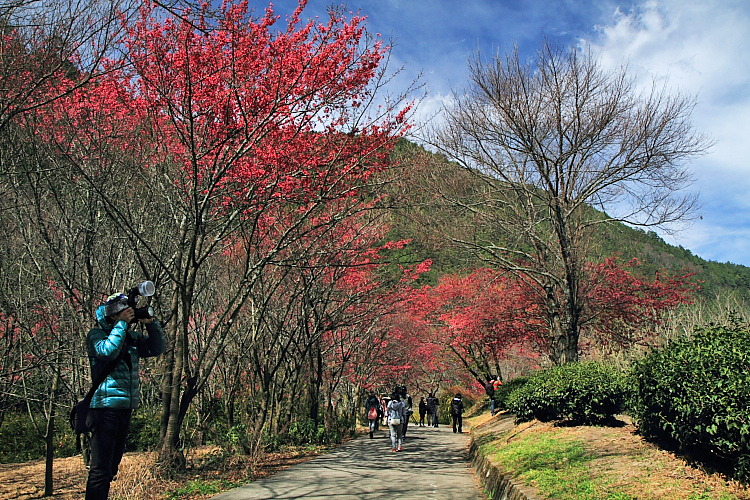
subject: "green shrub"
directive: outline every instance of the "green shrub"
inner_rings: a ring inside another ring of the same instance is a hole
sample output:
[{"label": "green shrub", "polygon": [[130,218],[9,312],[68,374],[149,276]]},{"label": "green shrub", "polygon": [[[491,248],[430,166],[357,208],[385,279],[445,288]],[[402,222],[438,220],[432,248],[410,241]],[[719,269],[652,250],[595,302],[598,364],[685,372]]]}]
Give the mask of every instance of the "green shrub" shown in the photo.
[{"label": "green shrub", "polygon": [[565,419],[582,424],[602,424],[621,411],[625,397],[625,377],[621,372],[613,367],[595,362],[571,363],[538,372],[529,377],[526,383],[512,392],[507,398],[506,403],[508,410],[516,415],[517,422],[527,421],[535,418],[542,421]]},{"label": "green shrub", "polygon": [[189,481],[184,485],[178,488],[165,493],[165,497],[169,500],[175,500],[197,496],[203,497],[207,495],[214,495],[231,488],[241,485],[241,483],[222,480],[207,480],[198,479]]},{"label": "green shrub", "polygon": [[641,434],[647,437],[672,441],[685,450],[702,453],[729,460],[734,465],[736,476],[744,481],[750,479],[750,347],[749,327],[736,322],[730,326],[712,326],[697,329],[693,338],[676,341],[661,349],[653,351],[635,365],[631,374],[634,389],[630,412]]},{"label": "green shrub", "polygon": [[4,416],[2,425],[0,428],[0,463],[18,463],[44,457],[45,449],[45,445],[26,414],[19,412],[9,412]]},{"label": "green shrub", "polygon": [[495,411],[507,410],[507,400],[511,393],[522,387],[528,382],[529,378],[525,376],[519,376],[503,383],[494,393],[495,407]]},{"label": "green shrub", "polygon": [[[45,431],[46,422],[41,414],[37,423],[40,427],[39,432],[34,426],[26,412],[14,411],[9,411],[4,415],[0,429],[0,463],[20,463],[45,457],[45,441],[39,433]],[[75,454],[75,439],[69,428],[67,420],[62,414],[58,414],[55,421],[54,452],[54,457],[68,457]]]},{"label": "green shrub", "polygon": [[288,446],[322,445],[333,443],[340,443],[344,437],[353,435],[354,428],[350,419],[346,415],[341,415],[327,428],[322,421],[317,424],[310,418],[302,417],[292,422],[277,434],[273,434],[267,430],[264,431],[262,443],[268,450],[276,450]]},{"label": "green shrub", "polygon": [[133,412],[127,438],[126,447],[126,451],[153,451],[158,447],[160,435],[160,417],[158,408],[153,408],[141,407]]}]

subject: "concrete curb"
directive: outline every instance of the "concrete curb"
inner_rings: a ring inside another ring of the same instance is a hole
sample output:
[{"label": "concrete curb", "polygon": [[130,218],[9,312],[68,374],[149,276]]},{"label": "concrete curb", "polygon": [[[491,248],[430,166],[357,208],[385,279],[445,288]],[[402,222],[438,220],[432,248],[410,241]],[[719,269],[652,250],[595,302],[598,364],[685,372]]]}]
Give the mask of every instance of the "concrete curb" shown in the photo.
[{"label": "concrete curb", "polygon": [[480,446],[477,438],[492,428],[512,426],[513,416],[505,415],[494,419],[486,424],[481,425],[471,430],[471,438],[469,450],[469,456],[476,475],[485,493],[490,500],[539,500],[529,489],[512,481],[512,476],[499,468],[486,456],[481,453]]},{"label": "concrete curb", "polygon": [[478,445],[472,440],[470,447],[470,457],[472,465],[485,493],[490,500],[533,500],[533,498],[527,496],[516,484],[511,481],[510,477],[502,472],[485,456],[480,453]]}]

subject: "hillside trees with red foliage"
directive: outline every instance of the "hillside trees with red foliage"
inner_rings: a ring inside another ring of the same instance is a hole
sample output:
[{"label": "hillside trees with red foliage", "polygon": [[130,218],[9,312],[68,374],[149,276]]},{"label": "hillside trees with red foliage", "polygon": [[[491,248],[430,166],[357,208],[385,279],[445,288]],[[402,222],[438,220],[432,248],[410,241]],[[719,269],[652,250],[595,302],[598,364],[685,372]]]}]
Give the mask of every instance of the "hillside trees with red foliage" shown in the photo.
[{"label": "hillside trees with red foliage", "polygon": [[693,281],[694,273],[690,272],[680,275],[670,276],[657,272],[652,280],[638,275],[640,263],[636,258],[624,264],[619,263],[616,258],[610,257],[599,263],[587,263],[586,268],[586,278],[582,291],[584,308],[581,316],[582,326],[585,332],[585,336],[608,352],[627,350],[637,344],[652,345],[656,340],[654,327],[663,321],[664,313],[680,305],[691,303],[700,284]]},{"label": "hillside trees with red foliage", "polygon": [[[422,342],[436,344],[446,347],[479,384],[485,385],[494,375],[502,378],[501,362],[512,352],[516,355],[523,353],[531,359],[539,355],[551,357],[554,352],[555,335],[547,320],[545,291],[532,280],[521,280],[519,276],[481,267],[465,275],[444,275],[434,287],[426,286],[412,294],[410,301],[411,322],[421,333]],[[638,264],[636,260],[620,266],[615,258],[607,258],[602,263],[587,263],[579,303],[583,305],[580,313],[582,330],[591,342],[608,346],[608,350],[626,349],[653,336],[653,326],[661,320],[665,311],[689,302],[696,285],[690,281],[691,274],[668,277],[657,275],[651,280],[638,277],[634,272]]]},{"label": "hillside trees with red foliage", "polygon": [[539,305],[532,300],[528,285],[496,270],[481,268],[464,275],[444,275],[434,287],[426,286],[414,293],[410,301],[410,311],[414,318],[413,323],[422,325],[422,331],[426,333],[422,340],[444,347],[482,387],[495,376],[502,377],[501,362],[510,349],[523,346],[527,348],[542,335],[544,326],[540,319]]}]

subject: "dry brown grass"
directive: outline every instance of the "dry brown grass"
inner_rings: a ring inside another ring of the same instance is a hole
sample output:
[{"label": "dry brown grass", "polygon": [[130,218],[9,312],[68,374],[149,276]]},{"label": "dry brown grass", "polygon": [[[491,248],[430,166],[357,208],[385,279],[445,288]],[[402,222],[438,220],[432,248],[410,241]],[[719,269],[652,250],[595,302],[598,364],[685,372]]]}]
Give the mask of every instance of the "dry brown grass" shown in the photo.
[{"label": "dry brown grass", "polygon": [[[581,441],[588,451],[597,457],[590,462],[591,476],[607,477],[612,488],[616,487],[636,499],[723,499],[750,500],[749,489],[718,474],[692,464],[672,453],[662,450],[639,437],[630,422],[621,427],[557,427],[551,423],[532,422],[516,427],[512,434],[519,437],[529,433],[556,433],[560,438]],[[148,453],[129,453],[125,455],[118,478],[113,484],[111,498],[121,500],[163,500],[165,492],[173,491],[193,480],[211,481],[222,480],[240,483],[269,475],[286,467],[313,458],[318,452],[299,450],[266,455],[261,461],[255,462],[236,458],[228,462],[209,461],[217,449],[206,447],[199,450],[189,457],[190,468],[187,472],[167,480],[155,474],[155,455]],[[44,483],[44,461],[34,461],[29,463],[0,465],[0,500],[28,500],[42,498]],[[78,500],[84,496],[86,473],[81,456],[55,460],[54,467],[54,500]],[[491,419],[486,413],[471,419],[471,423],[475,428]],[[212,494],[181,497],[190,500],[204,500]]]},{"label": "dry brown grass", "polygon": [[[508,434],[504,434],[500,444],[535,434],[552,434],[556,440],[580,443],[588,453],[594,457],[588,464],[590,478],[602,478],[608,492],[617,491],[639,500],[683,500],[688,499],[715,500],[750,500],[750,489],[737,482],[646,441],[635,432],[635,428],[626,416],[620,416],[622,427],[560,426],[550,422],[544,423],[536,421],[528,422],[513,427]],[[473,426],[481,426],[476,430],[493,427],[488,414],[472,419]]]},{"label": "dry brown grass", "polygon": [[[235,459],[222,462],[220,467],[204,465],[205,459],[216,453],[218,448],[206,447],[197,450],[190,458],[188,471],[167,479],[156,474],[156,453],[127,453],[123,458],[117,478],[112,484],[110,498],[120,500],[164,500],[164,494],[174,490],[193,480],[210,481],[221,480],[237,484],[264,477],[291,465],[305,461],[319,454],[316,450],[291,450],[284,453],[270,453],[258,461]],[[20,464],[0,464],[0,500],[24,500],[39,499],[43,497],[45,463],[41,460]],[[55,460],[53,470],[54,500],[79,500],[84,496],[87,471],[80,456]],[[191,500],[202,500],[216,493],[202,495],[196,494],[180,497]]]}]

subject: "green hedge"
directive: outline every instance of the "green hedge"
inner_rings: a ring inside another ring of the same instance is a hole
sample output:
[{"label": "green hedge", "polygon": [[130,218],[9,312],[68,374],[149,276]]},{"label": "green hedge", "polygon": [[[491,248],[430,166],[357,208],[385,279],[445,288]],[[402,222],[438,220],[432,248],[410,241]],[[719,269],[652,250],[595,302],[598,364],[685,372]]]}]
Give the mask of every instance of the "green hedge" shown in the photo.
[{"label": "green hedge", "polygon": [[582,424],[602,424],[622,411],[625,395],[625,375],[615,368],[596,362],[572,363],[540,371],[530,376],[527,382],[507,397],[505,405],[510,412],[515,414],[518,422],[536,419],[543,421],[563,419]]},{"label": "green hedge", "polygon": [[134,411],[132,415],[126,443],[126,451],[152,451],[158,448],[160,437],[160,408],[156,407],[148,408],[150,407],[142,406]]},{"label": "green hedge", "polygon": [[731,326],[713,326],[697,329],[693,338],[673,342],[664,348],[653,351],[635,365],[631,375],[634,389],[630,413],[641,434],[647,437],[676,442],[683,450],[702,453],[730,461],[738,478],[744,481],[750,480],[750,333],[747,325],[736,322]]},{"label": "green hedge", "polygon": [[[0,463],[20,463],[37,459],[44,458],[46,445],[42,436],[33,425],[27,413],[18,411],[9,411],[4,415],[0,429]],[[74,438],[69,428],[67,420],[61,415],[57,415],[54,440],[55,452],[55,457],[67,457],[76,454]],[[37,424],[41,427],[40,432],[45,430],[46,422],[41,417]]]},{"label": "green hedge", "polygon": [[525,376],[519,376],[503,383],[494,393],[495,407],[496,411],[508,410],[507,402],[509,395],[524,386],[528,382],[529,378]]}]

